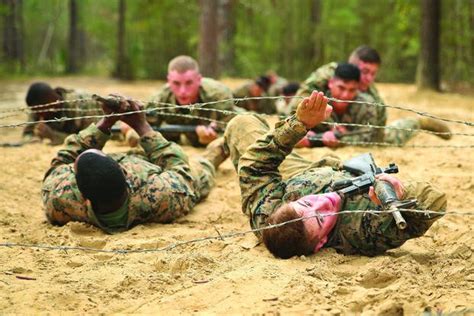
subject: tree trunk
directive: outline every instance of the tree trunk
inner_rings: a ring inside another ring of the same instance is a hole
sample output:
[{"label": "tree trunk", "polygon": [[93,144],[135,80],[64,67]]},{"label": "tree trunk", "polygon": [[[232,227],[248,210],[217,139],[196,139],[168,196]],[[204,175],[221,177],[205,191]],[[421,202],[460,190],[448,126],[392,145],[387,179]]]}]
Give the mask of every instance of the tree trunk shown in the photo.
[{"label": "tree trunk", "polygon": [[319,27],[321,19],[321,0],[311,0],[310,28],[315,31],[313,33],[311,49],[310,55],[308,60],[312,60],[316,65],[320,65],[322,63],[323,57],[321,34]]},{"label": "tree trunk", "polygon": [[440,24],[440,0],[421,0],[421,11],[422,15],[421,19],[420,42],[421,49],[418,63],[417,76],[417,85],[418,89],[423,89],[440,90],[439,52]]},{"label": "tree trunk", "polygon": [[23,67],[24,60],[23,45],[22,13],[22,0],[4,0],[0,2],[6,10],[2,20],[3,24],[3,38],[2,45],[3,55],[8,64],[11,71],[15,71],[17,66]]},{"label": "tree trunk", "polygon": [[119,0],[119,18],[118,23],[117,46],[117,61],[115,75],[117,78],[130,80],[133,76],[131,72],[128,56],[127,56],[125,43],[126,39],[126,0]]},{"label": "tree trunk", "polygon": [[79,55],[79,40],[78,17],[78,8],[76,0],[70,0],[69,5],[70,21],[68,45],[68,56],[66,70],[67,73],[77,73],[79,69],[78,63]]},{"label": "tree trunk", "polygon": [[199,0],[201,12],[200,17],[200,31],[199,54],[199,61],[201,72],[204,76],[217,77],[218,75],[218,52],[217,45],[218,47],[217,36],[218,34],[217,29],[218,25],[217,24],[217,0]]},{"label": "tree trunk", "polygon": [[235,58],[235,51],[234,38],[236,26],[235,23],[235,14],[234,10],[235,6],[235,0],[219,0],[218,20],[219,38],[219,69],[225,69],[226,75],[233,75],[235,72],[234,64]]},{"label": "tree trunk", "polygon": [[24,42],[24,29],[23,8],[23,0],[17,0],[16,16],[17,26],[18,24],[17,43],[17,48],[18,58],[20,65],[20,69],[23,73],[26,67],[25,61]]}]

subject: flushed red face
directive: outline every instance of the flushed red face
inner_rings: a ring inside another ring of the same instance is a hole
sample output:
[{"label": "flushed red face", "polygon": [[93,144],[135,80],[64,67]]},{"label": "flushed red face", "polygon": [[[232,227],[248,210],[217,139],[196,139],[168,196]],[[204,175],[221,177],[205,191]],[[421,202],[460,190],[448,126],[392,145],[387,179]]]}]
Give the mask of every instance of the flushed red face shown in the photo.
[{"label": "flushed red face", "polygon": [[[333,228],[337,220],[337,216],[327,216],[328,213],[337,213],[341,206],[341,198],[336,192],[314,195],[308,195],[289,203],[300,217],[309,217],[308,219],[302,220],[309,240],[315,245],[314,252],[317,252],[327,241],[327,236]],[[317,217],[318,213],[319,214],[324,216]]]},{"label": "flushed red face", "polygon": [[199,90],[201,83],[202,77],[200,73],[194,70],[188,70],[182,73],[176,71],[172,71],[168,73],[167,79],[171,90],[175,96],[177,101],[181,105],[187,105],[192,104],[198,102],[199,96]]},{"label": "flushed red face", "polygon": [[357,64],[361,74],[360,84],[359,85],[359,89],[364,92],[368,89],[371,84],[375,81],[377,73],[379,68],[379,64],[373,63],[369,63],[362,61],[358,61]]}]

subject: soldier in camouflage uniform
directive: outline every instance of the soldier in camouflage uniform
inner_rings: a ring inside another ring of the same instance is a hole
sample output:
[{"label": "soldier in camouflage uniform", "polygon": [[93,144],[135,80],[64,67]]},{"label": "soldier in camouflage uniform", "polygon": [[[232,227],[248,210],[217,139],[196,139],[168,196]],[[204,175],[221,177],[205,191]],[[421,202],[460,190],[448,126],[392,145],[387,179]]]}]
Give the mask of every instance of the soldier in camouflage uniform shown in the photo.
[{"label": "soldier in camouflage uniform", "polygon": [[[63,225],[70,221],[86,222],[96,226],[108,233],[124,231],[138,224],[148,222],[168,223],[190,212],[195,204],[207,196],[214,183],[215,168],[224,160],[222,146],[210,144],[202,156],[190,161],[181,148],[174,143],[166,140],[160,133],[153,131],[142,113],[122,117],[123,121],[133,128],[140,136],[140,143],[144,150],[143,156],[121,154],[105,155],[101,150],[110,136],[110,129],[119,117],[110,117],[104,118],[75,135],[71,135],[66,139],[65,146],[53,160],[43,182],[42,197],[47,218],[52,224]],[[141,109],[137,103],[130,101],[122,103],[120,112]],[[104,113],[112,113],[104,104]]]},{"label": "soldier in camouflage uniform", "polygon": [[[216,139],[225,126],[225,122],[233,117],[232,113],[217,112],[211,110],[232,111],[236,110],[233,104],[231,90],[223,84],[211,78],[202,78],[197,62],[189,56],[179,56],[170,61],[168,68],[167,84],[162,87],[146,106],[150,110],[147,114],[148,121],[154,127],[158,127],[163,124],[173,124],[197,126],[195,132],[181,133],[163,133],[164,137],[171,141],[180,142],[184,135],[184,143],[189,143],[194,146],[204,146]],[[134,143],[139,139],[136,134],[131,131],[132,134],[126,135],[130,145]],[[216,102],[211,104],[205,105],[200,109],[190,109],[186,106],[198,103],[207,103]]]},{"label": "soldier in camouflage uniform", "polygon": [[270,80],[270,85],[268,89],[268,95],[271,96],[279,96],[283,94],[283,88],[288,84],[288,80],[278,75],[275,71],[269,71],[266,73],[266,77]]},{"label": "soldier in camouflage uniform", "polygon": [[[88,115],[94,115],[102,113],[100,107],[95,101],[91,99],[91,95],[80,91],[70,90],[58,87],[54,89],[46,83],[38,82],[31,85],[27,93],[26,102],[28,106],[36,106],[55,102],[59,101],[60,103],[48,106],[36,108],[32,109],[28,116],[28,122],[33,122],[43,120],[48,120],[65,117],[70,118],[78,117]],[[42,139],[45,138],[50,140],[52,145],[61,144],[68,135],[76,133],[83,129],[95,121],[94,119],[80,118],[80,119],[58,122],[32,124],[25,127],[23,131],[23,138],[26,142],[34,140],[37,137]]]},{"label": "soldier in camouflage uniform", "polygon": [[[398,229],[391,214],[352,213],[325,217],[318,222],[317,214],[334,213],[340,211],[377,209],[377,199],[371,189],[370,199],[362,195],[342,200],[337,193],[327,191],[333,181],[355,177],[348,172],[341,170],[341,161],[332,155],[315,162],[305,160],[300,157],[295,158],[291,152],[296,143],[313,127],[330,115],[331,108],[323,94],[314,92],[310,97],[301,102],[295,114],[277,124],[274,131],[270,131],[267,123],[257,117],[240,115],[229,122],[225,135],[226,147],[238,172],[242,197],[242,211],[249,216],[251,228],[261,228],[269,224],[275,224],[302,217],[313,218],[265,230],[257,236],[262,237],[267,248],[275,255],[282,258],[288,258],[295,255],[304,255],[318,251],[321,247],[331,247],[344,254],[359,254],[371,256],[383,253],[388,249],[399,247],[408,239],[421,236],[441,216],[406,212],[402,213],[409,226],[404,230]],[[382,174],[378,181],[386,181],[392,184],[399,199],[418,198],[417,208],[443,212],[446,208],[446,195],[427,183],[406,181],[402,184],[397,178]],[[299,172],[288,176],[289,163],[285,167],[285,162],[289,157],[298,164]]]},{"label": "soldier in camouflage uniform", "polygon": [[[348,63],[341,63],[337,67],[332,77],[322,91],[326,96],[345,101],[374,102],[370,95],[358,93],[358,88],[360,80],[360,71],[356,66]],[[331,125],[325,124],[320,124],[309,131],[308,136],[320,136],[324,145],[330,147],[338,147],[344,143],[339,142],[335,133],[346,134],[343,140],[345,142],[379,142],[383,141],[383,130],[368,127],[352,126],[339,126],[336,128]],[[332,101],[334,110],[326,122],[331,123],[342,123],[379,125],[381,123],[377,112],[377,108],[363,103],[338,102]],[[309,137],[304,137],[298,146],[311,147],[312,143],[309,141]]]},{"label": "soldier in camouflage uniform", "polygon": [[[233,91],[234,98],[264,97],[269,96],[269,90],[271,83],[270,79],[266,76],[260,76],[255,80],[246,82],[242,85]],[[236,105],[249,111],[253,111],[258,113],[271,114],[276,113],[276,108],[274,104],[271,100],[265,99],[248,99],[246,100],[236,101]]]},{"label": "soldier in camouflage uniform", "polygon": [[[349,57],[348,62],[355,65],[359,68],[361,73],[359,85],[359,92],[358,96],[372,103],[385,104],[379,93],[374,83],[378,71],[381,64],[381,60],[380,56],[376,50],[363,44],[354,50]],[[395,129],[379,129],[381,132],[375,133],[376,137],[368,141],[377,142],[385,142],[398,145],[403,145],[416,135],[416,132],[396,130],[399,129],[422,129],[430,131],[445,133],[437,135],[444,139],[450,139],[451,137],[449,128],[444,123],[425,117],[400,119],[388,125]],[[322,66],[316,70],[306,79],[296,96],[306,97],[314,90],[325,91],[331,78],[333,78],[337,67],[339,63],[332,62]],[[380,126],[386,126],[387,120],[387,114],[386,107],[382,106],[373,106],[376,111],[375,125]],[[300,99],[293,99],[290,105],[294,110]],[[346,141],[351,141],[349,137],[344,139]]]}]

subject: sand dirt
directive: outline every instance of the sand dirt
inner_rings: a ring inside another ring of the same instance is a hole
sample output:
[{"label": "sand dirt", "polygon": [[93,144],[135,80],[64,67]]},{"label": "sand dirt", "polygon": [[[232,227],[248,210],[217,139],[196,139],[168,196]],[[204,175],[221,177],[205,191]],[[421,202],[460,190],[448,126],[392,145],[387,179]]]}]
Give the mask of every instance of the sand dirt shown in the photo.
[{"label": "sand dirt", "polygon": [[[167,252],[139,254],[117,254],[0,247],[0,313],[137,313],[188,314],[193,312],[216,313],[293,313],[385,315],[421,314],[424,310],[474,313],[474,235],[473,231],[474,217],[460,216],[446,216],[433,225],[426,235],[378,257],[343,256],[328,248],[313,256],[279,260],[273,258],[252,234],[223,241],[209,241],[187,245]],[[100,249],[147,249],[161,247],[177,241],[217,235],[216,228],[222,233],[247,230],[250,226],[240,207],[240,194],[236,174],[228,160],[223,164],[217,175],[217,185],[206,201],[198,205],[191,214],[169,225],[154,224],[140,225],[122,234],[108,236],[92,226],[80,223],[70,223],[62,227],[53,227],[45,221],[40,195],[42,177],[58,148],[38,143],[17,148],[0,148],[0,242],[84,246]],[[422,178],[435,183],[448,194],[448,211],[474,212],[474,149],[370,148],[380,166],[394,161],[400,166],[400,178]],[[379,84],[379,89],[388,104],[407,106],[448,118],[474,121],[474,97],[452,94],[418,93],[412,85]],[[49,80],[52,84],[78,88],[103,94],[117,91],[145,101],[161,83],[155,82],[122,83],[108,79],[82,78],[54,78]],[[29,81],[0,81],[0,108],[21,106]],[[421,133],[409,144],[440,145],[447,144],[474,145],[472,137],[458,136],[447,142],[431,135]],[[2,128],[0,132],[0,142],[19,140],[21,128]],[[348,147],[334,152],[344,159],[369,150],[359,147]],[[316,160],[329,149],[298,150],[306,157]],[[25,121],[25,114],[5,118],[0,113],[0,124]],[[105,149],[109,152],[126,151],[127,147],[117,142],[110,142]],[[389,121],[414,114],[390,109]],[[472,127],[450,123],[452,131],[473,133]],[[188,154],[198,153],[197,149],[186,147]],[[225,80],[232,87],[241,81]]]}]

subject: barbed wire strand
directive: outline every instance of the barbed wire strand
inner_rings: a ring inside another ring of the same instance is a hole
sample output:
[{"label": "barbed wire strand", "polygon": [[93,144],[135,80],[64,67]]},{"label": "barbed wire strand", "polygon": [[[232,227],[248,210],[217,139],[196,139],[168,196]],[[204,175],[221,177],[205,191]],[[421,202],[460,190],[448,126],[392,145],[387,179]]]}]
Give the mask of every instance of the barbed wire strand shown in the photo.
[{"label": "barbed wire strand", "polygon": [[[448,122],[461,124],[469,126],[474,126],[474,122],[443,118],[429,113],[406,107],[382,104],[382,103],[351,100],[352,101],[341,100],[334,98],[328,98],[328,100],[335,102],[342,102],[381,107],[397,109],[398,110],[411,112],[421,116],[425,116],[437,120]],[[199,108],[209,105],[230,102],[237,104],[242,101],[253,100],[275,100],[282,99],[282,96],[266,96],[262,97],[255,97],[235,98],[225,99],[216,101],[196,103],[188,107]],[[83,99],[65,100],[61,100],[50,103],[29,107],[24,107],[18,108],[18,111],[25,111],[29,109],[34,109],[70,102],[68,103],[81,102],[90,102],[88,101],[98,102],[91,98],[89,99],[85,98]],[[170,103],[151,101],[147,104],[156,104],[167,105],[177,107],[176,105]],[[304,96],[291,96],[292,99],[304,99]],[[8,109],[4,111],[14,111],[14,109]]]},{"label": "barbed wire strand", "polygon": [[[384,126],[366,124],[348,123],[326,122],[321,122],[322,125],[357,127],[377,129],[386,129],[410,132],[420,132],[428,134],[444,136],[442,135],[459,136],[466,136],[473,137],[474,133],[445,132],[437,132],[420,129],[414,129],[397,127],[388,125]],[[56,109],[48,109],[43,112],[55,112],[59,111],[68,112],[94,112],[102,114],[103,113],[100,108],[94,109],[81,109],[60,108]],[[179,117],[194,118],[211,121],[218,123],[227,124],[226,121],[211,119],[200,116],[180,114],[176,113],[173,116]],[[230,115],[245,114],[240,112],[234,111],[202,108],[200,110],[219,112]],[[172,107],[160,107],[150,108],[146,109],[155,111],[165,109],[173,109],[179,106],[174,106]],[[0,117],[0,119],[16,116],[17,114]],[[158,115],[165,115],[166,112],[157,112]],[[246,112],[245,113],[252,115],[256,113]],[[274,116],[272,115],[259,114],[259,115],[270,116]],[[83,117],[78,116],[74,119],[79,119]],[[280,118],[284,119],[286,117],[281,115]],[[38,111],[34,111],[31,113],[35,113]],[[34,120],[33,124],[37,122]]]},{"label": "barbed wire strand", "polygon": [[[321,123],[325,125],[338,126],[361,127],[379,129],[387,129],[410,132],[419,132],[436,135],[467,136],[474,136],[474,133],[441,132],[436,132],[419,129],[402,128],[393,126],[382,126],[367,124],[345,123],[323,122]],[[218,123],[224,124],[228,123],[225,121],[212,119],[194,115],[174,113],[158,112],[158,110],[176,108],[179,106],[156,107],[140,110],[140,112],[145,112],[149,113],[154,112],[158,115],[164,115],[189,118],[197,118]],[[86,116],[66,117],[58,118],[46,121],[46,122],[54,122],[72,120],[95,117],[108,117],[104,114],[98,114],[94,116]],[[240,112],[227,110],[200,108],[200,110],[217,112],[229,115],[245,114],[248,115],[256,115],[252,112]],[[24,122],[6,125],[0,125],[0,127],[17,127],[25,125],[30,125],[45,121],[32,121],[30,122]],[[80,111],[89,112],[96,112],[99,110],[93,109],[83,109]],[[264,116],[270,116],[272,115],[257,114]],[[66,110],[77,111],[73,109],[68,109]],[[188,111],[192,111],[194,109],[187,109]],[[123,115],[127,114],[128,113],[123,113]]]},{"label": "barbed wire strand", "polygon": [[[383,142],[374,142],[352,141],[347,141],[339,140],[339,143],[346,145],[362,146],[391,147],[418,148],[450,148],[457,149],[474,148],[474,145],[420,145],[412,144],[414,145],[395,144]],[[117,113],[98,115],[94,115],[79,117],[70,118],[64,117],[56,119],[46,120],[40,120],[33,123],[45,123],[58,122],[69,121],[81,118],[81,119],[96,118],[119,116],[127,115],[144,112],[151,112],[157,109],[148,109],[146,110],[140,110],[132,111],[121,113]],[[174,113],[158,112],[159,115],[180,117],[189,118],[195,118],[211,122],[215,122],[217,124],[226,124],[227,122],[223,121],[200,116]],[[25,122],[21,123],[13,124],[8,125],[8,127],[15,127],[24,125],[28,125],[29,122]],[[322,138],[317,138],[315,139],[322,140]]]},{"label": "barbed wire strand", "polygon": [[403,209],[391,210],[355,210],[334,212],[321,214],[321,213],[311,216],[301,217],[280,223],[243,231],[223,234],[214,227],[217,230],[218,236],[209,236],[197,238],[189,240],[176,242],[163,247],[144,249],[101,249],[89,247],[77,246],[59,246],[40,244],[12,243],[8,242],[0,243],[0,247],[4,247],[11,248],[16,247],[66,251],[71,250],[85,251],[103,253],[129,254],[134,253],[146,253],[165,252],[184,245],[213,240],[219,240],[223,241],[228,238],[232,238],[246,235],[251,233],[255,233],[270,229],[278,228],[288,224],[316,217],[320,218],[323,217],[335,216],[343,214],[352,214],[365,213],[377,215],[393,213],[397,211],[404,212],[421,213],[427,216],[432,215],[455,216],[474,216],[474,212],[444,212],[428,210]]}]

